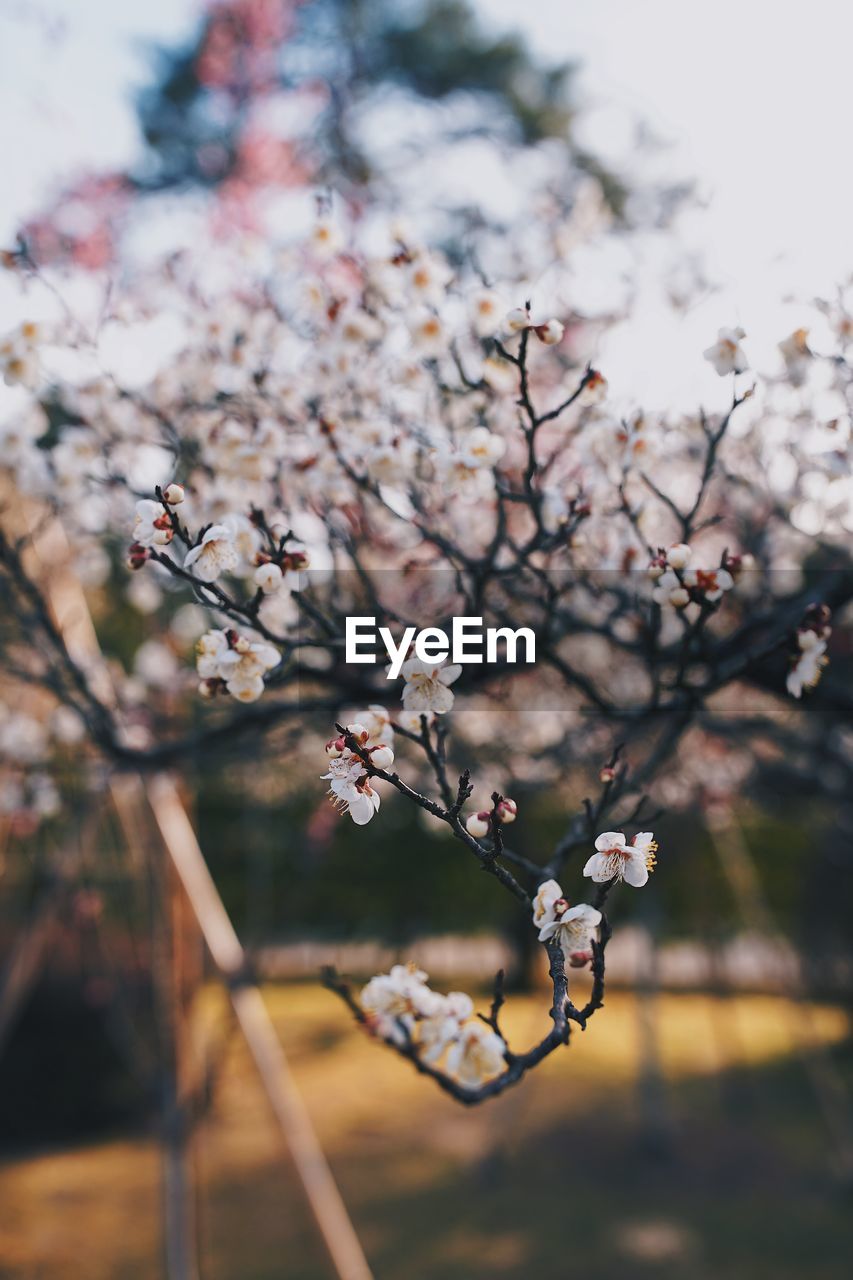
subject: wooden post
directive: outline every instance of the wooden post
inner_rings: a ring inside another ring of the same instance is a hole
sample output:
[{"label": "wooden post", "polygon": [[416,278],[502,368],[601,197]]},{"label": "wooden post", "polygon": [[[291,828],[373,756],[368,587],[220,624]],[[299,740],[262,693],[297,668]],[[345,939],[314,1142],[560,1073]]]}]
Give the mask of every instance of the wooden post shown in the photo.
[{"label": "wooden post", "polygon": [[249,978],[246,955],[219,895],[172,777],[160,774],[147,783],[147,797],[164,842],[213,959],[228,988],[234,1011],[251,1053],[275,1117],[292,1156],[323,1239],[340,1280],[372,1280],[369,1267],[293,1077],[257,984]]},{"label": "wooden post", "polygon": [[[150,780],[116,773],[110,780],[110,791],[123,828],[130,839],[137,829],[141,798],[146,794],[167,851],[211,955],[229,989],[232,1005],[283,1137],[289,1149],[338,1280],[372,1280],[372,1274],[288,1064],[257,985],[249,979],[246,956],[215,885],[174,781],[164,774]],[[38,527],[38,512],[29,523],[34,531],[33,553],[52,612],[70,653],[84,666],[94,689],[104,702],[114,706],[114,693],[85,596],[71,565],[68,543],[61,525],[55,519]]]}]

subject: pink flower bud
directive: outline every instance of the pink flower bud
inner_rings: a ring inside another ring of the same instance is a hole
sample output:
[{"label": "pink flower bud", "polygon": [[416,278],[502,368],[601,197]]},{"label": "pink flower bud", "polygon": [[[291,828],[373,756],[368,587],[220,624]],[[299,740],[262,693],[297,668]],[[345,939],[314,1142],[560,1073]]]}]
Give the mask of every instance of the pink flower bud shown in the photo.
[{"label": "pink flower bud", "polygon": [[537,337],[546,345],[556,345],[562,340],[565,330],[565,326],[558,320],[552,318],[543,324],[535,326],[534,331]]},{"label": "pink flower bud", "polygon": [[341,756],[345,748],[345,741],[342,735],[331,739],[326,743],[325,750],[327,755],[331,758],[337,758]]},{"label": "pink flower bud", "polygon": [[306,551],[293,549],[285,553],[282,558],[281,563],[282,569],[286,571],[300,571],[308,568],[309,564],[309,557]]},{"label": "pink flower bud", "polygon": [[616,774],[614,767],[607,765],[600,770],[599,777],[601,784],[607,784],[611,783],[614,781]]},{"label": "pink flower bud", "polygon": [[130,547],[128,553],[128,561],[129,567],[133,570],[138,570],[145,564],[149,556],[148,548],[144,547],[139,542],[134,542]]},{"label": "pink flower bud", "polygon": [[390,747],[384,744],[375,747],[370,750],[370,762],[375,768],[384,770],[389,768],[394,762],[394,754]]},{"label": "pink flower bud", "polygon": [[488,836],[490,829],[490,813],[487,811],[481,811],[469,817],[466,822],[466,829],[470,835],[479,840]]},{"label": "pink flower bud", "polygon": [[495,810],[498,821],[504,824],[508,824],[515,821],[517,814],[517,805],[515,801],[509,798],[505,797],[498,803]]},{"label": "pink flower bud", "polygon": [[584,968],[593,958],[591,951],[577,951],[571,953],[569,957],[569,963],[572,968]]}]

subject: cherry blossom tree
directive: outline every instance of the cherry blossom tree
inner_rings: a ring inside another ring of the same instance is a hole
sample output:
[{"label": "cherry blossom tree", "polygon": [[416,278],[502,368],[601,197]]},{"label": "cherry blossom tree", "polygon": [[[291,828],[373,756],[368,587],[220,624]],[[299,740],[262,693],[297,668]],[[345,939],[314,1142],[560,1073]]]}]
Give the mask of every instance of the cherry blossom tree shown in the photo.
[{"label": "cherry blossom tree", "polygon": [[[802,331],[781,342],[778,369],[752,373],[744,331],[725,328],[704,354],[720,376],[718,404],[693,414],[654,418],[611,401],[606,374],[593,363],[594,345],[612,317],[574,312],[568,283],[572,255],[589,230],[583,174],[557,196],[552,174],[512,226],[484,223],[465,253],[453,259],[384,212],[321,199],[306,238],[231,244],[202,245],[70,305],[71,280],[36,265],[24,247],[7,255],[26,318],[0,345],[0,369],[13,394],[3,433],[2,634],[6,688],[40,686],[54,707],[40,722],[9,713],[0,745],[7,759],[2,808],[24,830],[62,807],[50,760],[69,740],[84,741],[116,770],[161,771],[203,751],[281,752],[281,767],[330,795],[344,822],[379,824],[392,798],[449,831],[470,863],[512,898],[546,953],[551,978],[550,1025],[531,1048],[510,1047],[501,1025],[502,981],[485,1013],[463,992],[437,993],[420,970],[399,965],[358,992],[331,970],[325,979],[369,1032],[464,1104],[500,1094],[586,1026],[603,1004],[610,905],[626,892],[654,893],[659,812],[745,793],[770,758],[800,773],[833,806],[848,804],[851,765],[850,700],[843,677],[850,595],[849,320],[845,297],[812,307],[822,349]],[[49,521],[62,523],[97,620],[119,599],[133,599],[154,623],[126,668],[105,644],[118,700],[110,702],[68,642],[41,586],[32,551]],[[450,632],[454,617],[537,639],[533,667],[506,649],[469,666],[402,639],[431,627]],[[568,780],[588,794],[552,849],[512,841],[518,790],[564,792]],[[347,619],[368,617],[393,640],[400,660],[393,680],[381,662],[346,661]],[[590,968],[588,997],[575,1004],[572,972]],[[141,368],[134,355],[147,343],[158,350]]]}]

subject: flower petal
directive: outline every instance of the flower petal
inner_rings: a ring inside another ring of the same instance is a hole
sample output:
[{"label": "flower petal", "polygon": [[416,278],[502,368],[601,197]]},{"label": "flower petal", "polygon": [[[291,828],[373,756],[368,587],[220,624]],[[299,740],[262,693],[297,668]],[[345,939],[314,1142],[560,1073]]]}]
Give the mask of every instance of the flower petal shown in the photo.
[{"label": "flower petal", "polygon": [[606,851],[617,848],[622,849],[626,843],[625,835],[621,832],[616,832],[608,831],[599,835],[595,841],[595,848],[600,852]]},{"label": "flower petal", "polygon": [[636,856],[625,860],[623,871],[623,877],[626,883],[633,887],[642,887],[647,883],[649,875],[644,856]]}]

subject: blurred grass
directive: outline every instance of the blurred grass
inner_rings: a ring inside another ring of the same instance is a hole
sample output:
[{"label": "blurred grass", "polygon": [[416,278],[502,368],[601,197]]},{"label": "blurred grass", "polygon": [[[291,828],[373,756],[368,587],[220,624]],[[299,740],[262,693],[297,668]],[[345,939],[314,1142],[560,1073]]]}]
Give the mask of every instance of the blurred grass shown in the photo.
[{"label": "blurred grass", "polygon": [[[480,1109],[466,1112],[349,1024],[331,996],[312,984],[268,986],[266,995],[291,1061],[379,1280],[477,1280],[481,1277],[658,1276],[703,1280],[722,1272],[736,1280],[842,1280],[853,1252],[853,1214],[831,1171],[827,1136],[805,1072],[794,1051],[803,1030],[803,1009],[780,997],[667,994],[658,998],[653,1012],[672,1137],[668,1155],[648,1150],[637,1086],[642,1029],[651,1009],[630,992],[611,992],[604,1013],[514,1092]],[[0,1277],[21,1280],[148,1280],[163,1273],[159,1250],[159,1154],[155,1139],[139,1137],[28,1155],[0,1165]],[[244,1047],[236,1036],[228,1043],[212,1113],[194,1143],[199,1182],[204,1280],[317,1280],[330,1275],[291,1169],[281,1150]],[[807,1032],[831,1047],[850,1078],[844,1043],[850,1021],[840,1008],[810,1006]],[[539,1035],[547,1020],[542,994],[512,1000],[505,1022],[513,1040],[523,1044]],[[225,1006],[221,991],[204,992],[202,1017],[214,1021]]]}]

